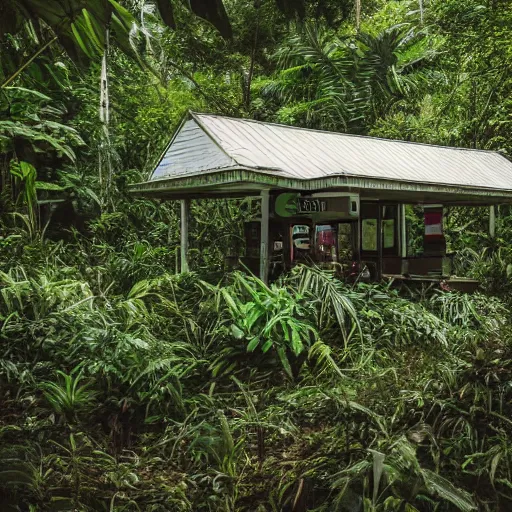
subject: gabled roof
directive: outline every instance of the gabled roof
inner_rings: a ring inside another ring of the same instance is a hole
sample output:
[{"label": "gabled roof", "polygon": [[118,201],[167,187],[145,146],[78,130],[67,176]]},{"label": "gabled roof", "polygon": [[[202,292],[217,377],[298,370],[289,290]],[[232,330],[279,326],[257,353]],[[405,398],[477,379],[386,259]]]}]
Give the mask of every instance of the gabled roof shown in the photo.
[{"label": "gabled roof", "polygon": [[191,113],[174,137],[147,183],[134,186],[136,191],[176,191],[185,185],[190,191],[196,186],[203,189],[243,181],[272,187],[295,188],[314,190],[343,186],[371,189],[389,189],[419,191],[465,192],[474,195],[512,197],[512,163],[496,152],[446,147],[321,131],[206,114]]}]

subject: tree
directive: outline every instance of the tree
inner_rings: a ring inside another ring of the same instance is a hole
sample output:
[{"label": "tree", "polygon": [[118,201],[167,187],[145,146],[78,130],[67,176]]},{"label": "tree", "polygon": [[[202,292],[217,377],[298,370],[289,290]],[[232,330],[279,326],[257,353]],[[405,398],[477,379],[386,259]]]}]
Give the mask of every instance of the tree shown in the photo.
[{"label": "tree", "polygon": [[385,115],[394,103],[405,97],[422,82],[422,68],[428,65],[429,58],[436,53],[430,48],[428,36],[413,26],[402,24],[384,30],[374,35],[362,31],[353,36],[339,37],[332,32],[315,24],[306,24],[279,49],[276,56],[280,70],[274,79],[261,82],[259,86],[263,96],[277,98],[283,106],[278,114],[279,119],[288,123],[299,123],[310,127],[357,132],[367,132],[377,119]]}]

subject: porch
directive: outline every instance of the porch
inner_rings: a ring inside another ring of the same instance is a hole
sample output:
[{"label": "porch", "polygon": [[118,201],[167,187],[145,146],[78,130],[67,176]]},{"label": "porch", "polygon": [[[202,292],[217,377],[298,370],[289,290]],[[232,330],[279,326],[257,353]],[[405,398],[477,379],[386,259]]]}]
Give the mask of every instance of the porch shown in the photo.
[{"label": "porch", "polygon": [[[265,280],[274,280],[297,264],[304,263],[334,270],[340,279],[374,281],[383,280],[393,280],[396,284],[405,283],[411,286],[443,283],[443,287],[464,291],[474,291],[479,283],[475,280],[454,275],[453,268],[454,253],[447,252],[443,226],[443,205],[423,205],[423,229],[422,246],[420,252],[412,254],[408,248],[405,204],[373,201],[360,201],[358,196],[333,192],[304,196],[287,193],[270,194],[268,222],[268,243],[262,243],[261,217],[246,223],[244,231],[246,252],[244,256],[238,259],[239,264]],[[319,215],[306,212],[288,215],[294,201],[300,210],[304,203],[309,207],[326,209]],[[493,205],[487,208],[489,215],[489,233],[493,237],[495,218]],[[263,246],[268,246],[268,270],[265,276],[261,255]],[[231,259],[231,264],[234,268],[238,262]]]}]

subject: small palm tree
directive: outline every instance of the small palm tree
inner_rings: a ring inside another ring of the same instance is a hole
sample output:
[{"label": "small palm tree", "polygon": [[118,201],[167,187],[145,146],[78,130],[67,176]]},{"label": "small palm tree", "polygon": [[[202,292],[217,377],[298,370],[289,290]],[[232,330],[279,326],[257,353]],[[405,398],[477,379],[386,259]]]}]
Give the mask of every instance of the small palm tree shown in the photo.
[{"label": "small palm tree", "polygon": [[319,339],[317,331],[308,320],[311,310],[301,302],[301,295],[292,296],[288,290],[275,284],[269,287],[256,277],[247,277],[240,273],[235,273],[232,287],[219,289],[221,296],[224,300],[232,319],[231,330],[236,339],[247,339],[247,352],[253,352],[259,347],[264,354],[274,349],[289,376],[294,377],[288,358],[290,353],[296,357],[303,353],[310,345]]},{"label": "small palm tree", "polygon": [[280,70],[274,79],[260,84],[263,94],[289,104],[279,112],[281,120],[292,123],[299,123],[316,128],[363,132],[390,108],[392,104],[416,88],[423,78],[419,70],[434,52],[428,39],[424,34],[405,24],[394,26],[375,35],[361,32],[353,38],[340,39],[329,30],[307,23],[302,30],[291,37],[285,45],[277,52],[276,57]]},{"label": "small palm tree", "polygon": [[68,374],[61,371],[57,371],[58,381],[43,381],[39,385],[47,401],[54,411],[65,418],[69,421],[76,419],[79,413],[87,411],[92,405],[97,394],[96,392],[89,389],[91,382],[82,384],[83,376],[78,366]]}]

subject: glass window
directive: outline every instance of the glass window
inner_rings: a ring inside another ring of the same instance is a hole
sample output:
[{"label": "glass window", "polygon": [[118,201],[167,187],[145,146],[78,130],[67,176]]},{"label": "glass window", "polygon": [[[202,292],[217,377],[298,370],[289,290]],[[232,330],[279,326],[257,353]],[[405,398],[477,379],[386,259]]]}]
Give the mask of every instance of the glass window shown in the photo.
[{"label": "glass window", "polygon": [[377,251],[377,219],[362,219],[362,251]]},{"label": "glass window", "polygon": [[310,226],[306,225],[295,225],[291,227],[291,237],[292,241],[291,246],[291,258],[292,262],[305,261],[309,259],[311,250],[310,230]]},{"label": "glass window", "polygon": [[318,262],[332,262],[337,261],[337,230],[335,225],[317,225],[315,229],[315,238]]},{"label": "glass window", "polygon": [[338,257],[340,262],[352,262],[354,255],[354,238],[357,227],[355,223],[344,222],[346,223],[338,223]]},{"label": "glass window", "polygon": [[395,245],[395,219],[383,219],[383,246],[385,249],[389,248],[393,248]]}]

